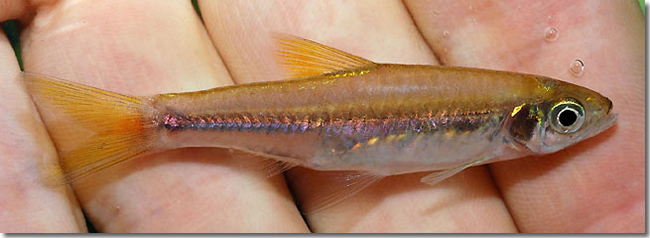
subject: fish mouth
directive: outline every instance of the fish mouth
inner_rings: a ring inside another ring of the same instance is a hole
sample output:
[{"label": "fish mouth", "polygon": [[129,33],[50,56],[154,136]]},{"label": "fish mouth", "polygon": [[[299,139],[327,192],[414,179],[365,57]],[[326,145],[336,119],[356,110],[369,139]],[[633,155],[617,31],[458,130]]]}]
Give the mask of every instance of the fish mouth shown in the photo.
[{"label": "fish mouth", "polygon": [[590,136],[594,136],[606,130],[612,126],[616,121],[618,117],[618,114],[616,113],[608,113],[601,121],[601,125],[600,125],[594,129]]},{"label": "fish mouth", "polygon": [[[608,115],[609,116],[611,111],[613,107],[613,103],[612,102],[609,98],[604,98],[607,100],[608,106],[607,112],[606,112]],[[614,118],[618,117],[616,116],[618,115],[614,115]]]}]

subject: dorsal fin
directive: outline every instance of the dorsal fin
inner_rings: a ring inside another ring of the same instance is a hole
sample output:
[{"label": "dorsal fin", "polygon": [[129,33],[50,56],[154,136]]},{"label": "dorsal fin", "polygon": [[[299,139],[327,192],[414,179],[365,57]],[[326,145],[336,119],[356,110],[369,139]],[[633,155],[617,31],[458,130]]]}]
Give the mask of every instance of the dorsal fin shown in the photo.
[{"label": "dorsal fin", "polygon": [[277,54],[280,60],[278,61],[285,67],[292,77],[296,78],[327,74],[339,72],[349,72],[351,73],[365,71],[373,69],[377,65],[373,62],[347,53],[312,41],[289,35],[281,34],[274,34],[274,38],[278,48]]}]

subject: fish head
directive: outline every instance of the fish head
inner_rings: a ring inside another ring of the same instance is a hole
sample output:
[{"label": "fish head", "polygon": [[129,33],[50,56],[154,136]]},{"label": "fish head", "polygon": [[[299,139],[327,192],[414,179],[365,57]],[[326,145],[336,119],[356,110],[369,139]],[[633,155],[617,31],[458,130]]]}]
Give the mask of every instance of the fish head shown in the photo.
[{"label": "fish head", "polygon": [[539,81],[547,86],[552,84],[552,88],[546,95],[550,96],[541,101],[537,108],[539,117],[535,134],[526,146],[532,151],[538,154],[546,154],[555,152],[596,135],[611,127],[617,119],[617,114],[612,112],[613,105],[611,100],[595,91],[574,84],[552,79],[545,79]]}]

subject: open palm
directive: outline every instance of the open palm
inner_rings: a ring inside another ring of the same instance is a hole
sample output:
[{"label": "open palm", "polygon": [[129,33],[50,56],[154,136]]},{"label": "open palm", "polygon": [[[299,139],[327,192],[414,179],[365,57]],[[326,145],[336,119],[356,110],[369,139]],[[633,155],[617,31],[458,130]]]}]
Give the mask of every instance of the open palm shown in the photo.
[{"label": "open palm", "polygon": [[[25,70],[51,75],[126,94],[142,95],[197,90],[227,85],[287,78],[275,61],[271,33],[281,32],[320,42],[376,62],[455,65],[496,69],[538,74],[563,79],[598,91],[612,100],[620,118],[613,128],[596,137],[552,155],[526,158],[469,169],[435,186],[429,186],[418,182],[426,173],[390,177],[331,208],[302,217],[289,191],[299,191],[319,179],[317,172],[299,168],[267,180],[260,180],[262,173],[237,166],[243,158],[215,148],[192,148],[169,151],[130,161],[98,173],[67,186],[51,188],[38,182],[39,168],[44,164],[56,163],[56,152],[28,97],[14,77],[19,71],[14,55],[6,39],[0,38],[0,111],[0,153],[0,232],[74,232],[87,230],[82,209],[97,230],[104,232],[308,232],[423,232],[644,232],[645,217],[644,146],[644,29],[643,16],[635,1],[545,1],[541,2],[489,1],[266,1],[199,1],[203,23],[188,1],[59,1],[29,6],[20,1],[10,1],[0,12],[0,21],[18,17],[28,25],[22,32],[21,45]],[[575,58],[585,62],[585,71],[580,77],[570,73],[569,65]],[[545,40],[544,33],[549,26],[560,30],[555,41]],[[297,200],[312,199],[306,194]]]}]

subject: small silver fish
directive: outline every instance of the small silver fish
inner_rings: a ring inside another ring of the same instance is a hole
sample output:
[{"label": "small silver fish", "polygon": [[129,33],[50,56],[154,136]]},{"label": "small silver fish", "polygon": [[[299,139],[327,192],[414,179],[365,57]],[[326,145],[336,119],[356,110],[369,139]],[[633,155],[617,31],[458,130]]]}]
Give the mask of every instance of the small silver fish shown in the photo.
[{"label": "small silver fish", "polygon": [[[421,179],[423,183],[434,184],[471,166],[527,156],[552,153],[604,131],[616,121],[616,114],[611,113],[612,102],[598,93],[573,84],[541,76],[480,69],[436,66],[378,64],[314,42],[294,37],[280,36],[278,42],[283,61],[295,78],[291,80],[240,85],[195,92],[162,94],[151,96],[127,96],[38,74],[21,74],[58,149],[62,175],[69,182],[132,158],[165,150],[186,147],[213,147],[230,148],[274,159],[277,163],[271,173],[276,174],[295,166],[301,166],[317,170],[350,171],[344,179],[347,197],[386,176],[424,171],[437,171]],[[346,196],[330,195],[313,207],[318,210],[339,201]]]}]

